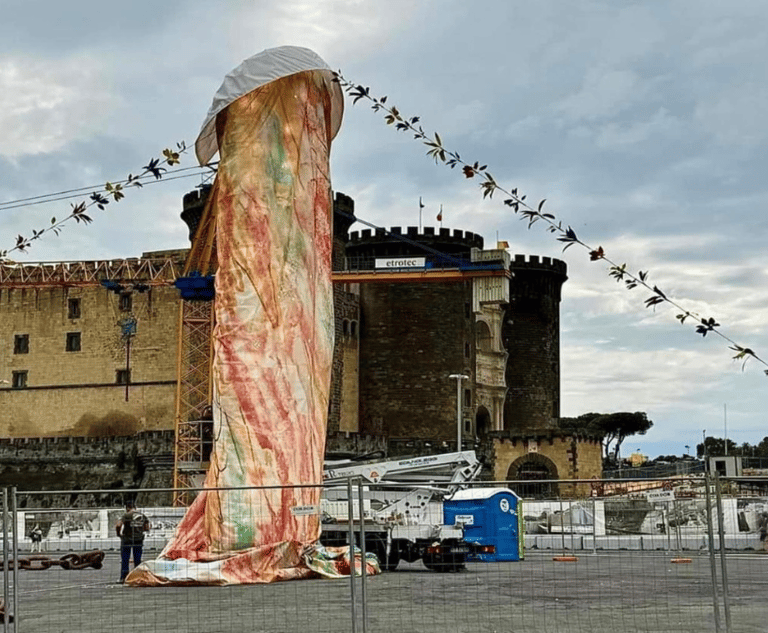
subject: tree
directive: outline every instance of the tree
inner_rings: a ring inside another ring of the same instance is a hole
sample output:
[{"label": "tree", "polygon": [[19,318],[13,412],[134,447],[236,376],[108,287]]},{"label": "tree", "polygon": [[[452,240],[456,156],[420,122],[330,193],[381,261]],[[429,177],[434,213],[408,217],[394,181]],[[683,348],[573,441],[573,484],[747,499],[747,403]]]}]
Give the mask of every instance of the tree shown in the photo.
[{"label": "tree", "polygon": [[653,422],[648,419],[645,412],[617,412],[608,414],[596,413],[589,413],[583,414],[577,418],[561,418],[560,423],[561,429],[567,432],[572,432],[598,436],[603,438],[604,457],[617,463],[621,445],[627,437],[637,434],[643,435],[653,426]]},{"label": "tree", "polygon": [[653,462],[657,462],[674,463],[686,458],[684,457],[680,457],[676,455],[660,455],[649,461]]},{"label": "tree", "polygon": [[760,443],[755,446],[755,455],[759,457],[768,457],[768,437],[764,437]]},{"label": "tree", "polygon": [[[760,442],[754,445],[746,442],[739,446],[733,440],[727,439],[727,454],[730,456],[753,457],[768,457],[768,437],[764,437]],[[706,456],[724,456],[726,444],[722,438],[706,436],[704,442],[697,445],[697,457],[702,458]]]}]

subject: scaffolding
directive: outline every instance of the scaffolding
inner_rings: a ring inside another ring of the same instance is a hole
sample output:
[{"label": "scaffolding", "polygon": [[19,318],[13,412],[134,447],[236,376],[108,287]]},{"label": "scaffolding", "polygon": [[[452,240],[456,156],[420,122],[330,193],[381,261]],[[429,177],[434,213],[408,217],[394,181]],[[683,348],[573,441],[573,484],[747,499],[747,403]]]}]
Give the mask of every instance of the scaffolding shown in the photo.
[{"label": "scaffolding", "polygon": [[212,443],[212,425],[210,409],[211,397],[211,375],[210,370],[212,349],[213,301],[190,301],[182,300],[179,313],[178,374],[175,418],[174,505],[189,505],[194,495],[192,489],[200,486],[202,477],[207,469],[210,457],[210,447]]},{"label": "scaffolding", "polygon": [[140,283],[151,286],[167,286],[173,283],[178,276],[181,268],[179,255],[171,256],[94,261],[7,263],[0,264],[0,285],[18,288],[26,287],[31,288],[55,287],[63,285],[72,286],[99,286],[103,280],[108,280],[130,284]]},{"label": "scaffolding", "polygon": [[[214,302],[210,300],[190,300],[182,298],[180,303],[177,354],[177,384],[175,418],[174,483],[174,506],[188,506],[201,486],[208,467],[213,443],[212,400],[212,382],[211,369],[213,353],[213,330],[215,317]],[[203,207],[181,277],[188,279],[193,276],[209,276],[213,274],[216,256],[215,209],[211,203],[215,196],[216,183],[212,190],[201,191],[200,203]]]}]

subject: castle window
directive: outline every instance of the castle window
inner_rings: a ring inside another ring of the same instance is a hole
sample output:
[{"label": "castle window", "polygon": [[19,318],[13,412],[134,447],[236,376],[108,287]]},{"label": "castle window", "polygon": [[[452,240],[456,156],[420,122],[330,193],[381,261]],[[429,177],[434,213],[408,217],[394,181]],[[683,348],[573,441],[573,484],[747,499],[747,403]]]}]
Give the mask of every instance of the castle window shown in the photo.
[{"label": "castle window", "polygon": [[129,312],[132,310],[132,293],[123,293],[119,295],[119,307],[120,311],[124,311]]},{"label": "castle window", "polygon": [[464,354],[465,358],[470,358],[471,351],[469,342],[465,342],[464,345]]},{"label": "castle window", "polygon": [[14,340],[14,354],[25,354],[29,353],[29,334],[21,334],[19,335],[15,335]]},{"label": "castle window", "polygon": [[345,319],[342,323],[342,332],[344,336],[347,336],[349,332],[349,321]]},{"label": "castle window", "polygon": [[28,370],[22,370],[20,371],[12,371],[12,387],[15,389],[22,389],[27,387]]},{"label": "castle window", "polygon": [[81,351],[81,332],[71,332],[66,334],[66,352],[76,352]]},{"label": "castle window", "polygon": [[471,401],[472,399],[472,393],[470,389],[465,389],[464,392],[464,401],[463,403],[464,407],[470,407],[472,403]]},{"label": "castle window", "polygon": [[116,384],[129,384],[130,380],[130,369],[116,369]]},{"label": "castle window", "polygon": [[350,333],[352,338],[356,338],[357,336],[357,322],[355,321],[351,321],[350,324]]},{"label": "castle window", "polygon": [[81,302],[80,298],[69,298],[68,301],[68,319],[76,319],[80,318],[81,314]]},{"label": "castle window", "polygon": [[492,351],[492,335],[488,324],[483,321],[478,321],[476,325],[476,339],[477,349],[484,351]]}]

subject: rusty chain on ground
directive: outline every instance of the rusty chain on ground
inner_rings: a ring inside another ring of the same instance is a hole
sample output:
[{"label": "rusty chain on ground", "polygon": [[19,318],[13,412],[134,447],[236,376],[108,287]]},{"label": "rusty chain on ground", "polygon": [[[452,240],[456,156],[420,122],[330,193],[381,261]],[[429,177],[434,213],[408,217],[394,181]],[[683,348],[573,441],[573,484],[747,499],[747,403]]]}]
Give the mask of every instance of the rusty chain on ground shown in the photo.
[{"label": "rusty chain on ground", "polygon": [[[18,558],[18,568],[26,570],[43,570],[55,567],[60,567],[66,570],[78,570],[90,567],[101,570],[105,554],[102,550],[96,550],[79,554],[75,553],[69,553],[64,555],[57,559],[44,555],[34,555]],[[8,569],[14,569],[14,560],[8,561]],[[4,560],[0,562],[0,569],[5,569],[6,563]]]}]

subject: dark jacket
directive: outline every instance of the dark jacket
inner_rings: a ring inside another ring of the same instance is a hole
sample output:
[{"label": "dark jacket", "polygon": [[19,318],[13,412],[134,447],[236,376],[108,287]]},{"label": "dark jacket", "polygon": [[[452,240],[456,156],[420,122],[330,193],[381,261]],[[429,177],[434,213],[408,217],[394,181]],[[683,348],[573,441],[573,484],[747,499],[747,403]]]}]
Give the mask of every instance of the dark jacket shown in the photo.
[{"label": "dark jacket", "polygon": [[145,533],[149,530],[149,522],[147,516],[135,509],[130,509],[123,514],[116,527],[121,540],[121,545],[142,545]]}]

